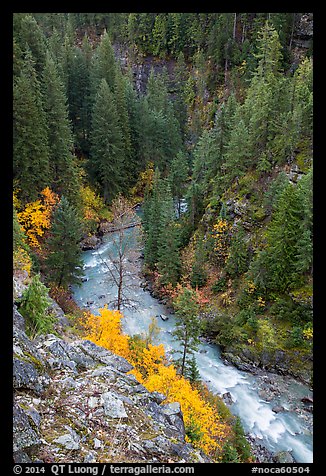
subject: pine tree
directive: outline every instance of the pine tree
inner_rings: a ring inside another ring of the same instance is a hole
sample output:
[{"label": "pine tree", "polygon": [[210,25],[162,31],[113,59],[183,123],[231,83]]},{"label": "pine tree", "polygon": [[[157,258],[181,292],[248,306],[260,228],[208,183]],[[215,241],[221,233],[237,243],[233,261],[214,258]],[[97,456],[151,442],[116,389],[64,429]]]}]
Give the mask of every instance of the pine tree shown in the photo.
[{"label": "pine tree", "polygon": [[50,316],[45,313],[51,302],[48,295],[48,290],[44,284],[40,281],[40,275],[36,274],[33,278],[28,288],[24,291],[22,296],[19,310],[26,320],[26,326],[27,334],[33,338],[38,334],[42,333],[46,334],[52,332],[53,322]]},{"label": "pine tree", "polygon": [[302,204],[302,216],[298,234],[298,241],[296,247],[296,258],[295,269],[300,273],[312,272],[313,256],[313,188],[312,177],[313,179],[312,168],[303,178],[297,186],[300,204]]},{"label": "pine tree", "polygon": [[126,90],[126,81],[120,70],[117,70],[115,79],[115,83],[114,94],[117,110],[118,119],[121,132],[123,139],[123,145],[124,149],[123,153],[124,157],[124,169],[123,174],[125,178],[125,183],[127,184],[131,182],[133,177],[135,176],[134,165],[132,161],[132,152],[131,137],[130,124],[127,105]]},{"label": "pine tree", "polygon": [[160,184],[160,172],[156,168],[153,180],[153,184],[151,193],[146,193],[144,204],[144,211],[143,224],[145,235],[144,258],[146,264],[153,270],[158,260],[158,243],[162,225],[161,218]]},{"label": "pine tree", "polygon": [[299,194],[295,186],[290,183],[284,189],[280,195],[272,215],[271,221],[267,230],[267,240],[266,247],[259,252],[256,258],[252,263],[249,270],[250,275],[254,281],[262,290],[271,291],[285,292],[297,285],[300,279],[300,274],[297,269],[297,264],[298,242],[301,238],[298,234],[302,218],[302,206]]},{"label": "pine tree", "polygon": [[225,268],[227,273],[233,278],[242,274],[247,271],[249,264],[248,246],[245,240],[245,232],[242,226],[238,226],[236,231],[232,233],[229,249],[229,254],[227,259]]},{"label": "pine tree", "polygon": [[193,353],[198,347],[201,330],[201,323],[198,316],[199,312],[199,307],[196,301],[195,292],[187,288],[183,288],[173,302],[176,318],[176,329],[172,332],[175,339],[181,345],[181,351],[176,351],[182,355],[178,362],[180,367],[181,376],[185,374],[186,367],[193,355]]},{"label": "pine tree", "polygon": [[175,213],[173,199],[168,181],[162,181],[160,185],[160,204],[161,208],[160,213],[160,230],[157,243],[158,251],[158,258],[157,267],[158,271],[161,275],[160,282],[164,285],[170,283],[174,286],[176,285],[180,274],[179,242],[179,232],[177,224],[175,222]]},{"label": "pine tree", "polygon": [[24,51],[28,48],[31,51],[33,59],[35,63],[35,70],[39,76],[42,74],[46,59],[46,42],[45,37],[40,27],[34,17],[30,14],[17,14],[21,15],[19,21],[16,23],[19,23],[19,27],[17,29],[17,36],[21,50]]},{"label": "pine tree", "polygon": [[51,171],[53,182],[53,188],[59,195],[64,193],[72,204],[77,205],[80,182],[76,160],[73,154],[73,139],[71,129],[71,124],[68,117],[67,99],[65,93],[63,84],[59,76],[54,60],[47,54],[43,77],[43,87],[45,102],[45,109],[48,128],[49,146],[50,150],[49,157],[52,170]]},{"label": "pine tree", "polygon": [[169,177],[171,188],[172,196],[176,199],[178,214],[179,218],[181,214],[181,202],[182,198],[184,198],[186,182],[188,177],[188,171],[189,167],[186,155],[181,150],[172,161],[171,164]]},{"label": "pine tree", "polygon": [[122,187],[121,179],[122,179],[121,173],[124,168],[125,154],[122,135],[114,97],[105,79],[102,79],[96,98],[92,116],[91,147],[91,159],[89,162],[89,169],[102,188],[104,199],[107,203]]},{"label": "pine tree", "polygon": [[185,368],[185,372],[184,374],[187,379],[193,384],[199,382],[200,380],[200,375],[195,356],[193,354],[192,357],[187,364]]},{"label": "pine tree", "polygon": [[43,98],[41,92],[41,87],[35,71],[31,53],[27,51],[25,60],[21,74],[14,82],[13,95],[13,162],[14,180],[20,190],[20,198],[25,202],[36,200],[38,194],[50,181],[48,131],[43,104]]},{"label": "pine tree", "polygon": [[167,40],[168,42],[167,33],[167,13],[160,13],[156,15],[154,25],[152,32],[153,40],[153,54],[157,56],[164,57],[167,52]]},{"label": "pine tree", "polygon": [[78,212],[73,206],[72,207],[63,195],[59,204],[54,212],[52,225],[47,243],[47,248],[49,252],[45,263],[50,282],[60,287],[66,288],[70,284],[79,283],[83,273],[82,268],[81,250],[79,243],[82,237],[82,227]]},{"label": "pine tree", "polygon": [[101,81],[105,79],[111,91],[115,90],[114,89],[115,79],[117,66],[116,65],[113,48],[110,39],[109,35],[106,30],[102,36],[99,44],[95,51],[92,61],[91,78],[92,89],[91,94],[94,101],[95,97],[100,86]]},{"label": "pine tree", "polygon": [[185,130],[187,119],[187,105],[185,101],[185,87],[187,80],[188,76],[188,72],[183,52],[181,51],[178,56],[176,65],[175,70],[175,84],[176,96],[174,102],[175,117],[176,117],[179,123],[181,132],[184,136]]}]

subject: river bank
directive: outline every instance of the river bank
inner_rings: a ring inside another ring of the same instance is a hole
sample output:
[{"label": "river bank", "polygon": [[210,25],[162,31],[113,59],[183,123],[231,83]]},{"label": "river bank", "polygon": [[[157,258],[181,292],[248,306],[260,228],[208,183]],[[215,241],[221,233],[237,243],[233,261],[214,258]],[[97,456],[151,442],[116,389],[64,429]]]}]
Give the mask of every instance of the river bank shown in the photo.
[{"label": "river bank", "polygon": [[[196,358],[201,378],[212,392],[221,395],[229,393],[231,398],[228,405],[232,413],[240,417],[257,461],[270,462],[291,458],[296,462],[312,462],[312,413],[304,408],[306,404],[309,409],[311,404],[301,402],[302,398],[313,399],[309,387],[288,377],[271,373],[263,369],[257,368],[252,372],[239,369],[230,362],[225,359],[221,350],[214,344],[204,338],[196,354]],[[165,321],[157,317],[160,333],[156,343],[163,343],[168,355],[175,345],[171,333],[175,319],[171,308],[164,299],[159,301],[151,295],[149,285],[142,273],[142,259],[141,250],[137,248],[134,253],[133,260],[128,264],[130,270],[128,277],[132,297],[137,304],[136,309],[123,309],[124,318],[123,327],[124,332],[130,335],[141,334],[147,331],[152,318],[164,314],[169,318]],[[100,307],[109,302],[115,292],[114,287],[109,287],[106,278],[107,269],[103,265],[103,260],[112,246],[112,234],[103,235],[102,245],[95,250],[90,250],[83,253],[85,280],[81,286],[73,289],[75,302],[81,307],[85,307],[95,313]]]}]

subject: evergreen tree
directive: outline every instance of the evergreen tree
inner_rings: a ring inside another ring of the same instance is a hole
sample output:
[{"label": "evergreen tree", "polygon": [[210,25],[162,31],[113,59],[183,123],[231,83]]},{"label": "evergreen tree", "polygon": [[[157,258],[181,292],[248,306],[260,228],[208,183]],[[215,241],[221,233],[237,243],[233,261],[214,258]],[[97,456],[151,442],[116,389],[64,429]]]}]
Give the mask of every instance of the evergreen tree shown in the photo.
[{"label": "evergreen tree", "polygon": [[187,80],[188,76],[188,72],[186,64],[184,55],[182,51],[178,54],[175,70],[175,90],[176,96],[174,102],[175,117],[176,117],[179,123],[182,134],[184,137],[187,118],[187,105],[185,99],[185,87]]},{"label": "evergreen tree", "polygon": [[176,315],[176,327],[172,334],[177,342],[178,341],[181,347],[180,351],[175,351],[182,354],[178,362],[180,367],[181,376],[185,374],[186,366],[190,361],[192,359],[193,353],[198,347],[201,330],[201,323],[198,316],[199,312],[199,307],[196,301],[196,297],[194,291],[184,287],[174,300],[173,303]]},{"label": "evergreen tree", "polygon": [[298,231],[300,227],[302,217],[300,197],[295,186],[289,183],[280,195],[273,213],[271,221],[267,231],[267,241],[265,249],[261,250],[252,264],[249,271],[254,281],[262,290],[269,291],[285,292],[297,285],[300,277],[297,268],[297,258],[298,242],[299,238]]},{"label": "evergreen tree", "polygon": [[26,328],[27,334],[33,338],[40,333],[46,334],[52,332],[53,322],[50,316],[45,313],[51,303],[48,294],[48,290],[44,284],[40,281],[40,275],[36,274],[33,278],[29,286],[23,293],[20,304],[19,310],[26,320]]},{"label": "evergreen tree", "polygon": [[72,204],[77,205],[80,182],[76,160],[73,154],[73,139],[71,129],[71,124],[68,117],[67,99],[65,93],[63,84],[60,78],[54,61],[48,53],[43,76],[43,87],[45,102],[46,119],[48,127],[49,146],[50,150],[49,156],[51,168],[51,173],[53,181],[53,188],[59,195],[64,193]]},{"label": "evergreen tree", "polygon": [[33,59],[35,63],[35,70],[39,76],[42,74],[46,59],[46,42],[45,37],[42,31],[34,17],[30,14],[14,14],[19,16],[19,20],[15,23],[19,25],[17,28],[17,34],[16,38],[18,39],[21,50],[24,51],[27,49],[30,49]]},{"label": "evergreen tree", "polygon": [[170,283],[174,286],[176,285],[180,274],[180,261],[178,249],[179,245],[179,236],[178,227],[175,221],[175,214],[174,205],[169,183],[166,180],[160,183],[160,230],[157,243],[158,251],[158,258],[157,267],[158,271],[161,275],[160,282],[164,285]]},{"label": "evergreen tree", "polygon": [[299,200],[302,206],[302,217],[298,234],[298,241],[296,247],[296,261],[295,268],[297,272],[301,273],[312,272],[313,256],[313,185],[312,181],[313,175],[311,169],[301,180],[297,186],[299,198]]},{"label": "evergreen tree", "polygon": [[233,278],[242,274],[247,271],[249,264],[248,246],[245,240],[245,232],[242,226],[238,226],[236,231],[232,233],[231,240],[229,248],[229,254],[227,259],[225,268],[227,273]]},{"label": "evergreen tree", "polygon": [[193,354],[191,360],[188,361],[185,367],[185,372],[184,374],[187,379],[193,384],[194,384],[200,381],[200,375],[197,364],[196,359],[194,355]]},{"label": "evergreen tree", "polygon": [[167,30],[168,26],[167,21],[167,13],[160,13],[156,15],[154,25],[152,32],[153,42],[153,54],[157,56],[164,57],[167,53],[167,40],[168,42],[167,34]]},{"label": "evergreen tree", "polygon": [[93,55],[92,64],[91,76],[92,92],[91,92],[93,100],[95,100],[95,97],[100,86],[101,81],[105,79],[111,91],[115,90],[114,89],[115,79],[117,66],[116,65],[113,48],[110,39],[109,35],[106,30],[101,38],[101,40]]},{"label": "evergreen tree", "polygon": [[145,235],[144,258],[146,264],[153,270],[158,260],[158,243],[162,225],[161,218],[160,183],[160,174],[158,169],[156,169],[153,180],[153,184],[151,193],[146,193],[144,204],[144,209],[143,224]]},{"label": "evergreen tree", "polygon": [[234,128],[231,134],[230,140],[227,146],[227,150],[225,156],[225,164],[223,165],[226,175],[228,185],[236,178],[240,178],[245,172],[249,166],[253,164],[253,160],[251,138],[248,128],[243,119],[239,118],[240,111],[235,114],[233,124],[234,122]]},{"label": "evergreen tree", "polygon": [[20,190],[20,198],[25,202],[35,200],[42,189],[49,184],[50,180],[48,132],[41,91],[41,87],[36,74],[33,61],[30,52],[27,51],[25,60],[21,74],[14,82],[13,95],[13,168],[14,180]]},{"label": "evergreen tree", "polygon": [[104,199],[107,203],[121,189],[122,183],[122,177],[121,173],[124,167],[125,154],[122,135],[114,97],[105,79],[102,79],[96,98],[92,116],[91,147],[91,159],[89,162],[89,167],[90,171],[102,188]]},{"label": "evergreen tree", "polygon": [[114,91],[115,95],[115,99],[117,110],[118,119],[121,132],[123,139],[123,143],[124,151],[123,153],[125,158],[124,163],[124,169],[123,174],[125,177],[125,182],[126,184],[130,183],[135,173],[133,166],[132,159],[131,133],[130,128],[130,124],[127,105],[126,90],[126,81],[124,77],[121,72],[117,69],[115,80],[115,87]]},{"label": "evergreen tree", "polygon": [[52,225],[47,243],[48,255],[45,263],[49,281],[59,287],[67,288],[69,284],[79,283],[81,277],[83,273],[82,268],[81,250],[79,243],[82,237],[82,227],[78,212],[73,206],[72,207],[63,195],[59,204],[54,212]]},{"label": "evergreen tree", "polygon": [[187,159],[185,154],[181,150],[172,161],[171,164],[169,178],[170,180],[172,196],[176,199],[178,215],[180,219],[181,211],[181,202],[182,198],[184,198],[186,182],[188,177],[188,171],[189,167]]}]

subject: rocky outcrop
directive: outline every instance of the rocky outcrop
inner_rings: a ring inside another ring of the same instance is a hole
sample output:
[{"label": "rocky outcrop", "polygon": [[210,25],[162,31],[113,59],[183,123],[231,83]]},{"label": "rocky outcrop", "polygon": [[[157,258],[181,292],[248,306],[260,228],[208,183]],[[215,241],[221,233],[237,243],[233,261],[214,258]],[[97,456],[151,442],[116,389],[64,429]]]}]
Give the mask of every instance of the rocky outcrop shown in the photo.
[{"label": "rocky outcrop", "polygon": [[157,392],[150,393],[129,371],[133,368],[126,360],[87,340],[73,340],[65,336],[59,337],[53,334],[40,336],[32,342],[27,336],[24,329],[24,319],[14,307],[14,459],[16,463],[36,461],[41,462],[144,462],[210,462],[209,458],[185,441],[185,431],[182,412],[179,403],[175,402],[166,404],[164,395]]},{"label": "rocky outcrop", "polygon": [[80,246],[83,251],[91,250],[96,249],[100,246],[102,242],[100,238],[98,236],[94,235],[92,235],[92,236],[84,238],[80,243]]}]

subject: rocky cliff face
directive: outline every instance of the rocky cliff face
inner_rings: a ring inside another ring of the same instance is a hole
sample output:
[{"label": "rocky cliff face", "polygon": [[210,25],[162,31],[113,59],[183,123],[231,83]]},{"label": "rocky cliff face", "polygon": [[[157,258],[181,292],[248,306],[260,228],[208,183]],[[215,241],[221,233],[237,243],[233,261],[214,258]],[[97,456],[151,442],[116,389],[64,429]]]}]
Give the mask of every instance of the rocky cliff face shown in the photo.
[{"label": "rocky cliff face", "polygon": [[14,351],[13,368],[14,400],[13,419],[14,441],[14,459],[16,463],[31,462],[158,462],[173,463],[210,462],[209,458],[185,442],[185,431],[182,412],[179,403],[164,404],[165,396],[156,392],[149,393],[129,371],[133,368],[126,360],[86,340],[75,340],[63,333],[62,338],[52,334],[39,337],[32,342],[26,335],[24,319],[14,305],[13,319],[14,323]]}]

